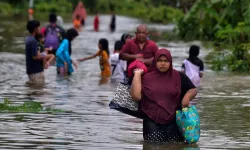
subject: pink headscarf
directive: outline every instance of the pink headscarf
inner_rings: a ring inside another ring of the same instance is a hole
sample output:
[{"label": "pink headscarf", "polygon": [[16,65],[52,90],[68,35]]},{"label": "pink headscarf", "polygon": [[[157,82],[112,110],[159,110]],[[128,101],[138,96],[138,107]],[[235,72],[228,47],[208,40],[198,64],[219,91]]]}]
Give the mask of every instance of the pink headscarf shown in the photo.
[{"label": "pink headscarf", "polygon": [[144,64],[144,63],[138,60],[135,60],[129,65],[128,70],[128,77],[130,77],[130,79],[133,75],[133,74],[134,69],[141,68],[139,69],[143,69],[145,75],[145,73],[146,73],[148,69],[147,68]]},{"label": "pink headscarf", "polygon": [[[171,121],[175,118],[175,114],[177,109],[180,105],[181,82],[180,76],[178,71],[174,70],[172,64],[172,57],[169,51],[165,49],[161,49],[156,52],[153,62],[148,71],[143,77],[142,80],[142,93],[141,106],[141,110],[145,113],[153,120],[158,123],[163,124],[165,124]],[[170,67],[168,71],[166,72],[161,72],[156,68],[156,64],[157,60],[161,55],[165,55],[170,63]]]},{"label": "pink headscarf", "polygon": [[81,21],[83,18],[85,20],[87,15],[86,11],[82,2],[80,0],[77,6],[74,11],[73,16],[72,15],[73,21],[75,19],[77,15],[81,15],[80,16]]}]

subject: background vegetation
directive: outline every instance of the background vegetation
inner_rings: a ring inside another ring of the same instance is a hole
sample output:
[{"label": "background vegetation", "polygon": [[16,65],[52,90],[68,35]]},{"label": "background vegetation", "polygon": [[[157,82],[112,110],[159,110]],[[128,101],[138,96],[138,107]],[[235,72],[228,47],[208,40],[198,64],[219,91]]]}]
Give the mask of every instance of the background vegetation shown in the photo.
[{"label": "background vegetation", "polygon": [[209,40],[214,42],[214,49],[209,56],[212,60],[213,69],[218,70],[226,70],[236,72],[250,73],[250,56],[248,51],[250,47],[250,23],[250,1],[240,0],[211,0],[207,1],[201,0],[197,0],[197,2],[193,5],[191,9],[183,18],[179,20],[177,30],[178,35],[183,39],[188,40],[198,39],[203,40]]},{"label": "background vegetation", "polygon": [[[156,0],[158,1],[152,0],[124,0],[120,1],[116,0],[82,0],[88,13],[90,14],[94,14],[98,12],[102,14],[105,13],[110,13],[111,10],[114,10],[116,14],[129,16],[136,17],[152,22],[162,23],[175,22],[184,16],[183,11],[181,10],[186,10],[186,6],[188,8],[189,3],[183,2],[182,5],[178,4],[178,0]],[[54,11],[63,15],[72,14],[74,9],[80,0],[34,0],[34,7],[35,15],[43,13],[48,13]],[[0,15],[10,16],[24,14],[22,15],[27,16],[27,12],[29,4],[29,0],[2,0],[0,3]],[[183,6],[183,9],[175,8],[178,6]],[[195,0],[193,0],[187,0],[191,2]]]}]

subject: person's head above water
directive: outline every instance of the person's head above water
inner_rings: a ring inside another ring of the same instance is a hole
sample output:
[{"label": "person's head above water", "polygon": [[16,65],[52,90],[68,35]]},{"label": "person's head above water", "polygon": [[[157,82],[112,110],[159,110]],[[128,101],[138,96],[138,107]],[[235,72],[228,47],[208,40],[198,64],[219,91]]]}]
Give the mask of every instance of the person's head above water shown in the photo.
[{"label": "person's head above water", "polygon": [[107,39],[103,38],[101,38],[98,43],[98,46],[100,50],[103,50],[107,52],[107,53],[109,57],[109,43]]},{"label": "person's head above water", "polygon": [[145,43],[147,41],[148,31],[147,26],[144,24],[140,24],[139,26],[138,24],[137,31],[135,33],[136,37],[135,37],[137,42],[141,43]]},{"label": "person's head above water", "polygon": [[122,41],[116,41],[114,45],[114,51],[120,51],[122,49],[123,43]]},{"label": "person's head above water", "polygon": [[51,13],[49,16],[49,22],[52,23],[56,23],[57,19],[57,15],[55,13]]},{"label": "person's head above water", "polygon": [[197,57],[199,55],[200,47],[196,45],[191,45],[191,46],[189,50],[189,56],[190,58],[195,57]]},{"label": "person's head above water", "polygon": [[39,33],[39,30],[40,22],[36,20],[30,20],[32,21],[28,21],[26,27],[30,34],[34,33],[37,34]]},{"label": "person's head above water", "polygon": [[131,40],[133,36],[129,34],[125,33],[124,33],[121,38],[121,41],[124,45],[130,38]]},{"label": "person's head above water", "polygon": [[67,30],[65,38],[69,40],[71,42],[73,40],[79,35],[76,29],[75,28],[71,28]]}]

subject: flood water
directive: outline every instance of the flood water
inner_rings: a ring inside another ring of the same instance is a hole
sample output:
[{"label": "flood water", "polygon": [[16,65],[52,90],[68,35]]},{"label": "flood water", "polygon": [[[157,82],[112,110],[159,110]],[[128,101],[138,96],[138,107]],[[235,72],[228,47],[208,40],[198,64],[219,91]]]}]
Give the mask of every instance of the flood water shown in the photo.
[{"label": "flood water", "polygon": [[[9,98],[13,103],[20,104],[26,101],[36,101],[41,102],[44,107],[52,107],[65,110],[71,110],[71,113],[56,113],[52,114],[40,113],[2,113],[0,116],[0,149],[82,149],[86,150],[103,149],[112,149],[116,150],[123,149],[154,150],[177,149],[192,150],[233,149],[246,150],[250,148],[250,76],[240,76],[214,72],[210,69],[208,64],[205,63],[205,73],[202,81],[202,85],[197,97],[192,103],[196,105],[200,115],[201,123],[201,134],[200,141],[196,144],[191,145],[181,144],[152,144],[143,142],[142,131],[142,120],[132,117],[110,109],[108,105],[114,94],[116,89],[114,85],[101,81],[98,58],[80,63],[78,69],[68,79],[60,78],[56,75],[55,66],[51,66],[49,69],[45,70],[46,80],[46,84],[43,88],[37,87],[32,87],[25,85],[28,79],[25,70],[24,41],[27,33],[25,27],[25,22],[1,20],[0,27],[0,51],[14,51],[19,53],[0,52],[0,102],[3,102],[3,98]],[[136,19],[119,16],[117,18],[117,29],[115,33],[108,33],[108,25],[110,20],[110,16],[100,16],[101,27],[99,33],[93,32],[92,24],[93,17],[88,17],[85,28],[75,40],[72,44],[73,49],[72,58],[75,59],[95,53],[98,49],[97,45],[99,38],[107,38],[110,43],[110,50],[113,51],[114,41],[119,40],[123,32],[134,32],[136,27],[141,21]],[[179,71],[183,59],[188,56],[188,49],[191,44],[200,44],[199,41],[187,43],[181,41],[171,42],[160,40],[156,42],[161,47],[165,47],[171,50],[175,68]],[[160,32],[173,29],[173,25],[169,25],[149,24],[149,27]],[[202,48],[200,56],[203,60],[209,50]],[[67,28],[71,27],[71,23],[66,23],[64,27]],[[23,119],[18,121],[16,117],[23,116]]]}]

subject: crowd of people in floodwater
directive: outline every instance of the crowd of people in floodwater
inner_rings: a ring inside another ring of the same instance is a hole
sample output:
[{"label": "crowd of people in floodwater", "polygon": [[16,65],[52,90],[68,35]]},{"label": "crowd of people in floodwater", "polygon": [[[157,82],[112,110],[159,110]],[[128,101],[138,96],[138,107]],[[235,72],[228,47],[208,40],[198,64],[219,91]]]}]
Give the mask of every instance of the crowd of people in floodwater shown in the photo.
[{"label": "crowd of people in floodwater", "polygon": [[[57,71],[58,76],[68,76],[72,74],[80,62],[99,57],[100,73],[100,77],[119,82],[128,82],[131,86],[130,93],[133,99],[139,102],[140,106],[140,110],[143,115],[143,136],[145,141],[161,142],[174,141],[183,141],[183,138],[179,131],[175,121],[175,114],[176,110],[189,106],[190,102],[197,94],[197,89],[200,85],[200,80],[203,75],[204,65],[202,60],[198,58],[200,47],[196,45],[192,45],[189,50],[189,57],[184,60],[180,71],[174,70],[171,54],[169,50],[163,48],[159,49],[156,43],[148,38],[148,29],[146,25],[140,24],[136,29],[135,35],[125,33],[121,35],[121,39],[117,40],[114,45],[114,51],[109,51],[109,41],[105,38],[100,38],[98,44],[99,50],[93,55],[75,60],[71,59],[72,48],[71,43],[79,34],[85,22],[84,17],[74,13],[73,27],[65,31],[57,21],[63,22],[56,14],[52,13],[49,17],[50,24],[46,27],[39,30],[40,22],[36,20],[31,20],[27,22],[27,29],[30,34],[26,39],[26,69],[29,80],[28,82],[33,84],[38,83],[44,83],[45,79],[44,74],[44,69],[46,69],[51,65],[56,64]],[[93,24],[93,30],[99,32],[99,17],[97,13],[94,19]],[[115,23],[116,17],[113,13],[109,27],[111,32],[115,32],[116,25]]]}]

